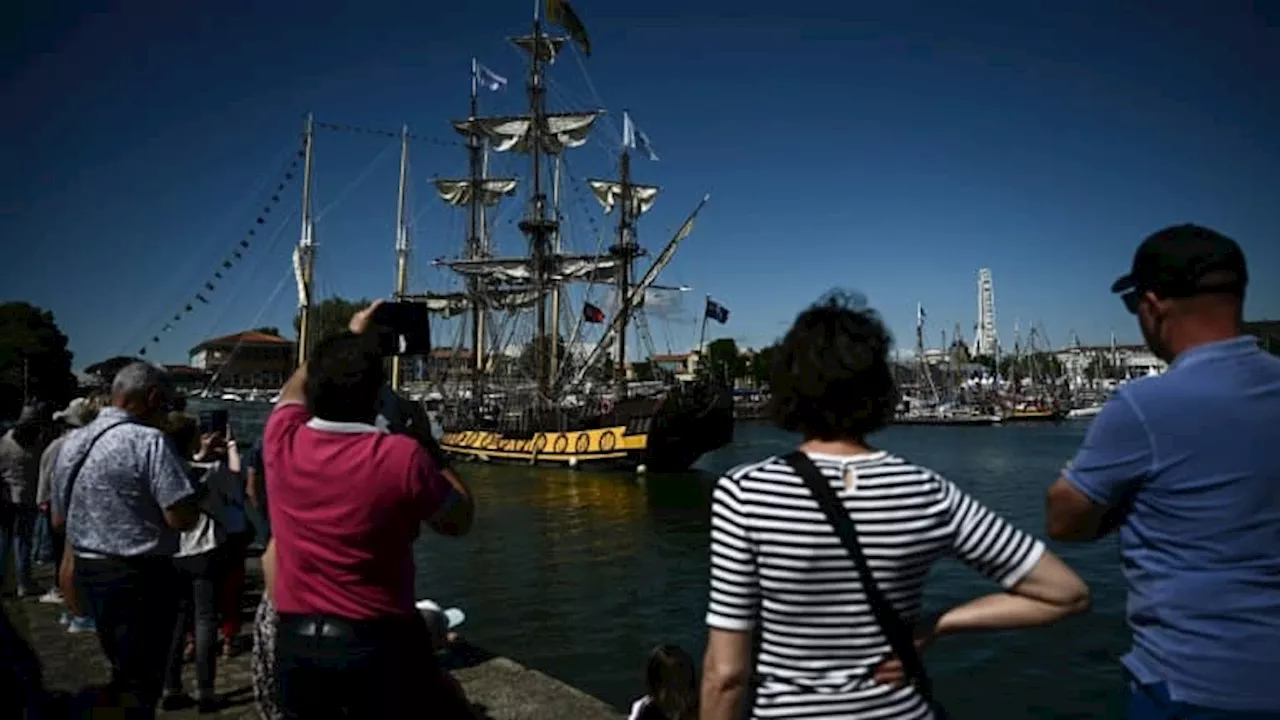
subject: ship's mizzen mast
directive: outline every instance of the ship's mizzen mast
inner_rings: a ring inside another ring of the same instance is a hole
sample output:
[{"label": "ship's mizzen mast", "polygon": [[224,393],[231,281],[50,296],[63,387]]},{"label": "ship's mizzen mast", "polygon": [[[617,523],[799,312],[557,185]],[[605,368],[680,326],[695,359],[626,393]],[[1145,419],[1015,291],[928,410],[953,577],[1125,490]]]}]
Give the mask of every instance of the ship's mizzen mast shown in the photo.
[{"label": "ship's mizzen mast", "polygon": [[[406,213],[406,195],[408,175],[409,139],[408,125],[403,125],[401,136],[401,151],[397,200],[396,241],[396,259],[395,298],[399,301],[404,299],[407,291],[408,262],[410,249]],[[397,355],[392,357],[391,388],[397,391],[402,387],[402,358]]]},{"label": "ship's mizzen mast", "polygon": [[314,133],[314,123],[312,114],[307,115],[304,132],[304,172],[301,208],[302,224],[300,241],[294,252],[294,266],[299,298],[299,325],[297,343],[297,362],[300,367],[306,362],[311,333],[310,320],[314,274],[314,226],[311,205]]}]

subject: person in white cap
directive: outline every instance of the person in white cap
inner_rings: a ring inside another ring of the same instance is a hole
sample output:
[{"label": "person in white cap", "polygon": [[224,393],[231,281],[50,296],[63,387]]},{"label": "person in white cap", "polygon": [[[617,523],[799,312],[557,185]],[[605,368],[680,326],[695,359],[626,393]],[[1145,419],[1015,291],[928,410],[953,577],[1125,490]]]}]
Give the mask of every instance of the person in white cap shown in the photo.
[{"label": "person in white cap", "polygon": [[[94,420],[98,410],[88,398],[76,398],[70,402],[66,408],[53,414],[53,420],[60,431],[41,455],[39,466],[39,477],[36,500],[40,511],[52,529],[51,506],[52,473],[59,453],[66,437],[73,431],[83,427]],[[75,613],[65,617],[71,632],[80,632],[92,629],[92,620]],[[52,530],[55,570],[61,566],[65,540],[62,530]],[[40,598],[40,602],[54,604],[65,602],[62,592],[55,586]]]}]

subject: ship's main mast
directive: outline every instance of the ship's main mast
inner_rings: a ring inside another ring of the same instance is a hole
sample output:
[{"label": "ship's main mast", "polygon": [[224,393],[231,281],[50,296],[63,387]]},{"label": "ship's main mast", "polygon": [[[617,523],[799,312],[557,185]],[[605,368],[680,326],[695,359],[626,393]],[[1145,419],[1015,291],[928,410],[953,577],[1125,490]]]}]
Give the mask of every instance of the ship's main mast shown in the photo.
[{"label": "ship's main mast", "polygon": [[544,39],[540,19],[535,15],[532,34],[534,50],[531,55],[528,89],[530,108],[530,123],[527,138],[531,160],[532,184],[528,215],[518,226],[529,240],[532,271],[533,289],[537,296],[536,319],[536,331],[533,340],[533,357],[537,383],[537,407],[544,408],[550,397],[550,346],[559,339],[547,337],[547,303],[549,272],[550,241],[558,229],[558,219],[548,217],[546,210],[546,196],[542,186],[542,166],[544,119],[545,112],[541,49]]}]

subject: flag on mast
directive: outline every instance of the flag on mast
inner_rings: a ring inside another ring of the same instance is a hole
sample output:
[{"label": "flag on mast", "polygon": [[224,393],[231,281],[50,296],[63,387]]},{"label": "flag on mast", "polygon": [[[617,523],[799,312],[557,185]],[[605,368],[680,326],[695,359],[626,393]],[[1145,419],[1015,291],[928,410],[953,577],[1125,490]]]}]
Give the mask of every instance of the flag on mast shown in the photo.
[{"label": "flag on mast", "polygon": [[705,317],[712,319],[721,324],[725,324],[729,317],[729,310],[724,306],[711,299],[708,297],[706,301]]},{"label": "flag on mast", "polygon": [[638,148],[644,153],[650,161],[659,161],[658,156],[654,150],[647,135],[634,124],[628,111],[623,112],[623,122],[622,143],[624,147],[634,149]]},{"label": "flag on mast", "polygon": [[589,323],[603,323],[605,319],[605,314],[602,309],[588,302],[584,303],[583,312],[583,321]]},{"label": "flag on mast", "polygon": [[591,43],[585,27],[574,10],[566,0],[547,0],[546,11],[546,17],[547,21],[563,28],[572,40],[579,45],[584,55],[588,57],[591,55]]},{"label": "flag on mast", "polygon": [[917,327],[923,327],[926,315],[925,311],[921,303],[918,303],[917,322]]},{"label": "flag on mast", "polygon": [[506,78],[494,72],[473,58],[472,66],[473,80],[473,93],[477,85],[482,86],[491,91],[497,91],[504,88],[508,82]]}]

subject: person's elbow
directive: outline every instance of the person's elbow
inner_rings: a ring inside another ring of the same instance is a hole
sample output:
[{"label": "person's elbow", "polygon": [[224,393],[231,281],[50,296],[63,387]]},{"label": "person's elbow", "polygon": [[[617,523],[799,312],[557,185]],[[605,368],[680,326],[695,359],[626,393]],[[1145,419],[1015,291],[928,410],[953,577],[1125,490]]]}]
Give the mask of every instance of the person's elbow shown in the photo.
[{"label": "person's elbow", "polygon": [[1091,606],[1091,592],[1085,581],[1057,555],[1046,549],[1028,574],[1011,589],[1013,594],[1034,600],[1048,608],[1053,616],[1045,620],[1052,621],[1087,612]]},{"label": "person's elbow", "polygon": [[709,654],[704,659],[704,666],[702,686],[704,695],[723,695],[735,693],[745,690],[750,674],[749,669],[745,663],[726,662]]},{"label": "person's elbow", "polygon": [[470,532],[474,523],[474,502],[469,498],[460,498],[451,506],[439,515],[428,522],[429,527],[438,534],[451,537],[458,537],[466,535]]},{"label": "person's elbow", "polygon": [[1046,496],[1046,535],[1053,540],[1063,542],[1077,542],[1094,540],[1098,537],[1102,514],[1101,509],[1086,496],[1070,484],[1064,477],[1060,477],[1049,489]]},{"label": "person's elbow", "polygon": [[173,530],[183,532],[193,529],[199,520],[200,511],[193,502],[181,502],[164,509],[163,513],[166,525]]}]

